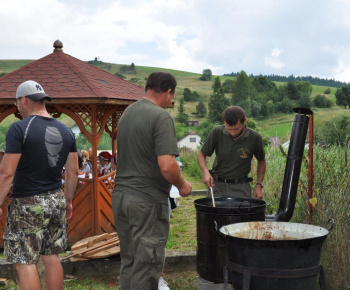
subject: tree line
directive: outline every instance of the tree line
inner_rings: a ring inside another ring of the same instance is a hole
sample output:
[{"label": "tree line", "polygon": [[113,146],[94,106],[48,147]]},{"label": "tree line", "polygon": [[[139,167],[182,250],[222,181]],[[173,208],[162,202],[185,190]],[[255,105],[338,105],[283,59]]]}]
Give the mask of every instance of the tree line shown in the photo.
[{"label": "tree line", "polygon": [[[311,98],[312,86],[309,81],[290,81],[283,85],[277,87],[275,83],[262,76],[256,77],[250,77],[242,70],[236,77],[236,79],[227,79],[222,83],[219,77],[214,78],[212,89],[212,93],[209,98],[207,105],[208,109],[208,114],[205,105],[201,100],[196,107],[198,117],[207,117],[207,121],[203,122],[196,130],[204,140],[214,125],[222,123],[222,111],[227,107],[231,105],[241,106],[245,110],[246,114],[250,121],[248,126],[252,128],[257,127],[253,118],[260,118],[269,116],[278,113],[292,113],[294,107],[313,108],[311,107],[325,108],[329,108],[335,104],[327,96],[331,92],[330,88],[325,89],[324,94],[318,94],[313,99]],[[333,126],[336,130],[319,130],[323,133],[317,135],[316,140],[322,144],[341,144],[339,143],[347,144],[350,135],[346,133],[346,129],[350,121],[350,117],[343,117],[341,116],[327,123],[328,127]],[[193,93],[188,88],[184,88],[184,94],[185,98],[180,99],[179,112],[176,119],[179,123],[186,124],[188,120],[188,116],[184,111],[184,101],[197,101],[198,97],[191,97]],[[345,108],[350,107],[350,85],[343,85],[343,87],[338,89],[335,94],[336,98],[336,104]],[[203,74],[209,75],[207,70],[203,70]]]},{"label": "tree line", "polygon": [[[334,105],[332,101],[325,96],[330,93],[330,88],[326,89],[323,95],[319,94],[312,100],[311,98],[312,86],[309,81],[290,81],[283,85],[277,87],[275,83],[262,76],[250,78],[243,70],[233,79],[227,79],[222,83],[219,77],[214,78],[212,89],[212,93],[209,98],[208,105],[208,120],[213,123],[221,122],[221,113],[227,106],[236,105],[244,108],[247,116],[255,118],[262,117],[267,117],[276,113],[291,113],[295,107],[301,107],[310,109],[311,107],[328,108]],[[183,102],[190,102],[199,101],[196,113],[197,117],[206,117],[207,113],[204,103],[200,100],[200,96],[196,91],[192,92],[189,88],[184,88],[183,94],[184,98],[180,102],[179,113],[177,117],[177,121],[184,124],[188,121],[188,117],[183,108]],[[338,105],[350,105],[350,85],[346,85],[346,87],[338,90],[336,94]],[[202,80],[204,80],[204,75],[210,76],[210,70],[203,70]]]},{"label": "tree line", "polygon": [[[249,77],[252,78],[256,78],[263,77],[271,81],[285,82],[294,81],[306,81],[310,82],[310,84],[314,85],[329,86],[339,88],[348,83],[344,82],[343,82],[335,80],[336,79],[321,78],[309,76],[294,76],[293,74],[289,76],[275,75],[276,74],[266,75],[256,75],[250,74]],[[237,77],[240,73],[241,72],[237,72],[235,73],[233,72],[229,74],[224,74],[224,76],[226,76]]]},{"label": "tree line", "polygon": [[[255,118],[260,117],[266,117],[272,114],[279,113],[291,113],[295,107],[311,108],[314,105],[311,98],[312,88],[311,82],[297,81],[290,81],[282,86],[277,87],[275,83],[262,76],[251,78],[243,71],[233,80],[225,80],[222,85],[219,77],[214,79],[213,88],[213,94],[210,96],[208,105],[209,111],[208,117],[210,121],[215,122],[221,120],[221,115],[216,114],[221,110],[228,105],[236,105],[244,108],[247,116]],[[225,92],[227,92],[228,97],[225,96]]]}]

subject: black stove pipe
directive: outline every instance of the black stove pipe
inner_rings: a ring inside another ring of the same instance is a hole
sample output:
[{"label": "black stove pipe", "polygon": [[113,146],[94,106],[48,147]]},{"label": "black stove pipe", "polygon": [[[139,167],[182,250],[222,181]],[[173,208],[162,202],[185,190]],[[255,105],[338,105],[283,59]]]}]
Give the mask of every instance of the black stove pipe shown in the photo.
[{"label": "black stove pipe", "polygon": [[265,218],[266,221],[277,221],[288,222],[291,218],[294,211],[297,192],[301,167],[309,121],[309,115],[314,113],[311,110],[303,108],[294,108],[293,111],[298,113],[294,119],[290,142],[288,151],[287,160],[283,183],[279,208],[276,214],[272,215],[267,215]]}]

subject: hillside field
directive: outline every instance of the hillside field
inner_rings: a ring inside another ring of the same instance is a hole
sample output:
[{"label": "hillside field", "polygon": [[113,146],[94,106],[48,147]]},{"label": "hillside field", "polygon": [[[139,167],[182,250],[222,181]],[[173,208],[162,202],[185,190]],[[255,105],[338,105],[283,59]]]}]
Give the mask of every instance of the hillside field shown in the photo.
[{"label": "hillside field", "polygon": [[[147,76],[152,72],[157,71],[166,71],[172,73],[176,78],[178,83],[175,101],[182,97],[184,88],[189,88],[192,92],[196,91],[200,94],[200,99],[207,105],[209,97],[212,92],[212,81],[200,81],[201,74],[182,71],[163,68],[139,66],[135,64],[136,72],[131,74],[124,74],[127,80],[132,82],[144,88]],[[255,120],[258,126],[258,130],[264,135],[269,137],[276,136],[280,138],[283,142],[289,140],[294,114],[274,115],[276,116],[261,120]],[[336,106],[329,109],[314,109],[314,116],[315,128],[320,125],[330,120],[336,116],[343,114],[350,114],[350,111]],[[33,61],[34,60],[0,60],[0,72],[8,73]],[[99,61],[91,62],[96,66],[113,74],[119,72],[122,66],[131,66],[127,65],[106,63]],[[197,119],[200,123],[206,120],[205,118],[198,118],[195,114],[198,102],[185,102],[184,106],[185,112],[191,117],[188,119]],[[313,97],[324,92],[328,87],[324,86],[312,85],[313,90],[311,96]],[[16,119],[11,115],[1,123],[1,126],[7,127]],[[335,96],[336,88],[330,86],[331,92],[327,97],[335,103]],[[178,110],[176,101],[174,108],[168,109],[173,117],[177,116]],[[222,83],[225,79],[234,78],[228,76],[220,76]],[[72,120],[62,120],[70,126]],[[279,82],[275,82],[278,87],[285,83]],[[229,99],[232,97],[228,94],[225,96]]]}]

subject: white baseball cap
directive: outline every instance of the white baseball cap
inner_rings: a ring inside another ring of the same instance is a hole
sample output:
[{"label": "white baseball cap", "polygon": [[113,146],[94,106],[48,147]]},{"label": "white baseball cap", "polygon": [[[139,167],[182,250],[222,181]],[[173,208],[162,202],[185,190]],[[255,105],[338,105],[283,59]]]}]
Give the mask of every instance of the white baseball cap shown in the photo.
[{"label": "white baseball cap", "polygon": [[51,102],[51,98],[46,94],[44,90],[40,84],[34,81],[30,80],[29,80],[20,84],[17,89],[16,95],[16,99],[18,99],[24,96],[32,100],[33,101],[37,102],[44,98],[45,98]]}]

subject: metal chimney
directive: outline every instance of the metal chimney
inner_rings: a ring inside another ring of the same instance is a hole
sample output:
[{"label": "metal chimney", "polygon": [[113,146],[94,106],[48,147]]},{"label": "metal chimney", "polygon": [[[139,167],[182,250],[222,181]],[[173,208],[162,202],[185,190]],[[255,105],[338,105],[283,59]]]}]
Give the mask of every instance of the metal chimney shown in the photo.
[{"label": "metal chimney", "polygon": [[309,115],[314,114],[311,110],[303,108],[294,108],[293,111],[297,113],[294,119],[291,137],[288,151],[287,160],[283,183],[279,208],[276,214],[272,215],[267,215],[265,219],[267,221],[284,221],[286,222],[290,220],[293,214],[294,210],[301,167],[309,121]]}]

